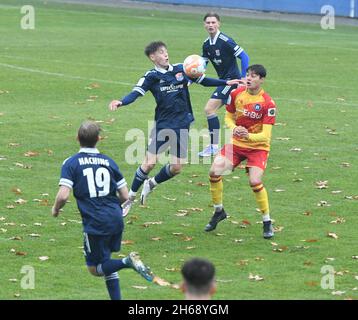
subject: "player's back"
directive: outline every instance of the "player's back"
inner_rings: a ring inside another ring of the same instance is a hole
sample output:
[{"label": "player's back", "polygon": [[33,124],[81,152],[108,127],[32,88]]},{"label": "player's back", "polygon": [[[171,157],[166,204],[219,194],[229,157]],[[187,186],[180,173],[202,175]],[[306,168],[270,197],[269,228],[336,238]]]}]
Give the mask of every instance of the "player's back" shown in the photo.
[{"label": "player's back", "polygon": [[203,57],[210,60],[214,67],[220,79],[233,79],[240,78],[240,71],[237,62],[237,56],[243,51],[241,47],[231,38],[224,34],[220,32],[214,39],[208,38],[204,41],[203,48]]},{"label": "player's back", "polygon": [[116,194],[118,188],[127,185],[117,166],[113,160],[107,156],[99,153],[97,149],[82,148],[80,152],[66,160],[63,165],[60,184],[65,183],[72,184],[73,192],[77,202],[78,208],[82,216],[84,231],[90,234],[105,235],[116,233],[123,228],[122,210],[120,204],[119,199]]}]

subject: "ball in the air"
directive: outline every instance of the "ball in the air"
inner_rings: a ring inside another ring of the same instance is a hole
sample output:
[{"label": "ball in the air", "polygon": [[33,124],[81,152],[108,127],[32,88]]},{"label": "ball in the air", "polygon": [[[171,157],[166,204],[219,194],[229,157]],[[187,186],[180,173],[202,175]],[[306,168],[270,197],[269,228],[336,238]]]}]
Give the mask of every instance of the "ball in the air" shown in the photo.
[{"label": "ball in the air", "polygon": [[200,56],[195,54],[187,57],[184,61],[183,65],[184,71],[187,76],[191,78],[197,78],[201,76],[205,73],[206,69],[206,63],[204,59]]}]

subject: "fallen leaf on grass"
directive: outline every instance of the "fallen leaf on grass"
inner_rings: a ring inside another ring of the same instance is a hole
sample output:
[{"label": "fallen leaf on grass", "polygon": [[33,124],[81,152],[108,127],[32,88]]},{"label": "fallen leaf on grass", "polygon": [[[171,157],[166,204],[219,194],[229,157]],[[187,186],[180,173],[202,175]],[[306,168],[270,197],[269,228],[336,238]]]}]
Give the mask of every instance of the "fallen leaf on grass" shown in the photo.
[{"label": "fallen leaf on grass", "polygon": [[306,216],[311,216],[312,214],[312,212],[310,211],[306,211],[302,214]]},{"label": "fallen leaf on grass", "polygon": [[340,190],[335,190],[330,192],[333,194],[339,194],[343,192]]},{"label": "fallen leaf on grass", "polygon": [[9,143],[8,146],[11,147],[18,147],[22,144],[18,143]]},{"label": "fallen leaf on grass", "polygon": [[306,240],[301,240],[302,242],[306,242],[311,243],[318,242],[318,239],[304,239]]},{"label": "fallen leaf on grass", "polygon": [[255,261],[264,261],[265,259],[261,257],[255,257]]},{"label": "fallen leaf on grass", "polygon": [[277,137],[276,140],[283,141],[287,141],[291,140],[291,138],[287,137]]},{"label": "fallen leaf on grass", "polygon": [[249,280],[260,281],[264,280],[264,278],[259,275],[254,275],[251,273],[250,273],[248,278]]},{"label": "fallen leaf on grass", "polygon": [[301,178],[295,178],[291,180],[294,182],[301,182],[304,180]]},{"label": "fallen leaf on grass", "polygon": [[336,233],[330,232],[326,235],[329,237],[336,239],[338,239],[338,235]]},{"label": "fallen leaf on grass", "polygon": [[350,163],[346,162],[342,162],[341,165],[343,167],[349,167],[352,165]]},{"label": "fallen leaf on grass", "polygon": [[174,234],[172,235],[179,236],[183,235],[184,234],[179,232],[175,232],[171,234]]},{"label": "fallen leaf on grass", "polygon": [[273,227],[274,231],[275,232],[280,232],[285,228],[282,226],[275,226]]},{"label": "fallen leaf on grass", "polygon": [[300,148],[292,148],[288,151],[295,152],[300,152],[303,150]]},{"label": "fallen leaf on grass", "polygon": [[15,187],[10,190],[17,195],[23,194],[22,193],[21,189]]},{"label": "fallen leaf on grass", "polygon": [[188,208],[192,211],[197,212],[201,212],[204,210],[201,208],[193,207],[195,208]]},{"label": "fallen leaf on grass", "polygon": [[136,285],[132,286],[132,288],[139,289],[140,290],[144,290],[148,288],[147,286],[134,286]]},{"label": "fallen leaf on grass", "polygon": [[330,222],[332,224],[340,224],[345,222],[347,221],[343,218],[338,217],[337,219]]},{"label": "fallen leaf on grass", "polygon": [[160,225],[164,222],[160,221],[156,221],[158,222],[146,222],[142,225],[146,228],[147,228],[151,225]]},{"label": "fallen leaf on grass", "polygon": [[134,244],[134,241],[130,240],[122,240],[121,244],[124,245],[130,245]]},{"label": "fallen leaf on grass", "polygon": [[287,250],[289,248],[286,246],[282,246],[278,247],[275,247],[271,250],[275,252],[280,252],[280,253]]},{"label": "fallen leaf on grass", "polygon": [[22,168],[25,169],[32,169],[32,165],[26,165],[22,163],[18,162],[14,163],[16,167]]},{"label": "fallen leaf on grass", "polygon": [[3,160],[7,160],[6,156],[0,155],[0,161]]},{"label": "fallen leaf on grass", "polygon": [[39,152],[33,151],[28,151],[24,153],[24,156],[27,157],[32,157],[39,156]]},{"label": "fallen leaf on grass", "polygon": [[154,241],[159,241],[163,239],[159,237],[158,237],[152,237],[151,240]]},{"label": "fallen leaf on grass", "polygon": [[14,278],[12,279],[8,279],[8,281],[13,282],[18,282],[18,279]]},{"label": "fallen leaf on grass", "polygon": [[153,283],[158,284],[160,286],[170,286],[171,284],[167,281],[158,277],[159,276],[155,276],[153,279]]},{"label": "fallen leaf on grass", "polygon": [[36,237],[40,237],[40,234],[32,233],[27,236],[38,238]]},{"label": "fallen leaf on grass", "polygon": [[0,217],[0,221],[2,221],[6,220],[6,218],[2,216]]},{"label": "fallen leaf on grass", "polygon": [[171,198],[164,196],[162,196],[163,198],[169,201],[176,201],[176,198]]},{"label": "fallen leaf on grass", "polygon": [[25,200],[20,198],[14,201],[16,204],[20,204],[21,205],[27,203],[27,200]]},{"label": "fallen leaf on grass", "polygon": [[44,261],[49,260],[49,257],[47,256],[40,256],[39,259],[40,261]]},{"label": "fallen leaf on grass", "polygon": [[165,270],[169,272],[178,272],[181,270],[178,268],[173,268],[175,267],[171,268],[167,268],[166,266]]},{"label": "fallen leaf on grass", "polygon": [[305,282],[305,285],[314,287],[317,286],[318,286],[318,282],[314,281],[309,281]]},{"label": "fallen leaf on grass", "polygon": [[346,293],[346,291],[334,291],[330,294],[340,296]]},{"label": "fallen leaf on grass", "polygon": [[285,190],[283,189],[275,189],[274,192],[285,192]]},{"label": "fallen leaf on grass", "polygon": [[322,200],[316,205],[319,207],[330,207],[331,206],[327,201],[323,200]]},{"label": "fallen leaf on grass", "polygon": [[236,243],[241,243],[245,240],[241,239],[234,239],[233,241]]},{"label": "fallen leaf on grass", "polygon": [[225,236],[225,234],[217,233],[214,235],[219,236]]},{"label": "fallen leaf on grass", "polygon": [[204,186],[208,186],[208,184],[206,183],[201,182],[197,182],[196,185],[198,186],[202,186],[200,187]]},{"label": "fallen leaf on grass", "polygon": [[15,293],[14,296],[16,298],[20,297],[20,294],[19,293]]},{"label": "fallen leaf on grass", "polygon": [[321,189],[327,189],[328,187],[328,181],[326,180],[324,181],[317,181],[315,182],[316,188]]},{"label": "fallen leaf on grass", "polygon": [[352,259],[358,259],[358,255],[354,256],[352,256]]},{"label": "fallen leaf on grass", "polygon": [[1,228],[0,227],[0,231],[3,233],[6,233],[7,231],[7,229]]},{"label": "fallen leaf on grass", "polygon": [[197,248],[194,246],[190,246],[186,247],[186,250],[191,250]]},{"label": "fallen leaf on grass", "polygon": [[19,236],[15,236],[8,239],[11,240],[16,240],[21,241],[22,239],[23,238]]}]

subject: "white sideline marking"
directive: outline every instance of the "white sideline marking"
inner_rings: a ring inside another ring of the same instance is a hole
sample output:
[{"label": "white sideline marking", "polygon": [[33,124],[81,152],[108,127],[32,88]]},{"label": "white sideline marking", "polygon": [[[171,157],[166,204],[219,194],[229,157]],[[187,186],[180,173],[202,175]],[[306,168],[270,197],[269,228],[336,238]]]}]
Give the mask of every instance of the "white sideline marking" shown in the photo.
[{"label": "white sideline marking", "polygon": [[104,83],[117,84],[128,86],[134,86],[134,84],[129,83],[125,82],[108,80],[93,78],[87,78],[85,77],[68,75],[60,73],[49,72],[41,70],[23,67],[9,64],[1,63],[0,62],[0,67],[3,67],[25,72],[36,73],[52,76],[70,79],[79,80],[86,80],[100,82]]},{"label": "white sideline marking", "polygon": [[347,106],[351,106],[358,107],[358,103],[341,102],[337,101],[333,101],[315,100],[308,100],[310,99],[305,100],[301,99],[283,98],[278,97],[278,98],[273,99],[278,101],[280,100],[285,101],[298,103],[305,104],[309,101],[313,102],[311,103],[323,104],[332,105],[336,105],[334,106],[340,105],[343,107]]}]

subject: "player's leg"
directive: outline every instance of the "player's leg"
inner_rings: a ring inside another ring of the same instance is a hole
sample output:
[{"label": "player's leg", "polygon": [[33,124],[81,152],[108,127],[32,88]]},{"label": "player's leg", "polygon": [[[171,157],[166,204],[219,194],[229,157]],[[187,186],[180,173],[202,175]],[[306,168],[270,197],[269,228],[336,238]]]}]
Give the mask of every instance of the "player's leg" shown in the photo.
[{"label": "player's leg", "polygon": [[264,151],[254,151],[253,156],[249,155],[247,165],[248,165],[249,183],[253,191],[259,208],[262,214],[264,234],[264,238],[270,239],[274,235],[273,228],[271,222],[269,206],[268,194],[266,189],[263,184],[262,179],[266,165],[268,152]]},{"label": "player's leg", "polygon": [[214,207],[214,213],[211,219],[205,228],[205,231],[210,231],[214,230],[219,222],[227,217],[226,213],[223,207],[223,188],[222,175],[231,173],[233,169],[236,165],[236,161],[229,157],[233,154],[228,151],[234,147],[231,145],[225,145],[222,150],[220,155],[217,155],[210,169],[209,173],[210,189],[212,200]]},{"label": "player's leg", "polygon": [[157,175],[145,181],[141,195],[141,203],[144,204],[148,196],[154,189],[157,185],[169,180],[180,173],[184,164],[186,160],[187,156],[188,135],[189,129],[185,127],[184,129],[170,130],[169,139],[167,140],[168,144],[166,145],[164,149],[158,149],[160,153],[165,151],[169,147],[170,149],[171,159],[170,163],[164,165],[160,170]]},{"label": "player's leg", "polygon": [[[122,260],[122,258],[116,265],[116,269],[108,271],[106,262],[110,261],[110,251],[106,247],[106,236],[91,235],[84,232],[84,251],[88,270],[92,275],[97,276],[104,277],[106,284],[107,289],[111,300],[120,300],[121,296],[118,273],[116,272],[120,269],[126,267]],[[105,272],[103,269],[103,264],[105,267]]]},{"label": "player's leg", "polygon": [[220,125],[219,119],[217,114],[217,110],[223,105],[223,100],[215,98],[208,99],[208,101],[204,109],[207,119],[210,138],[210,145],[206,146],[203,151],[199,152],[199,157],[206,157],[214,155],[218,152]]}]

